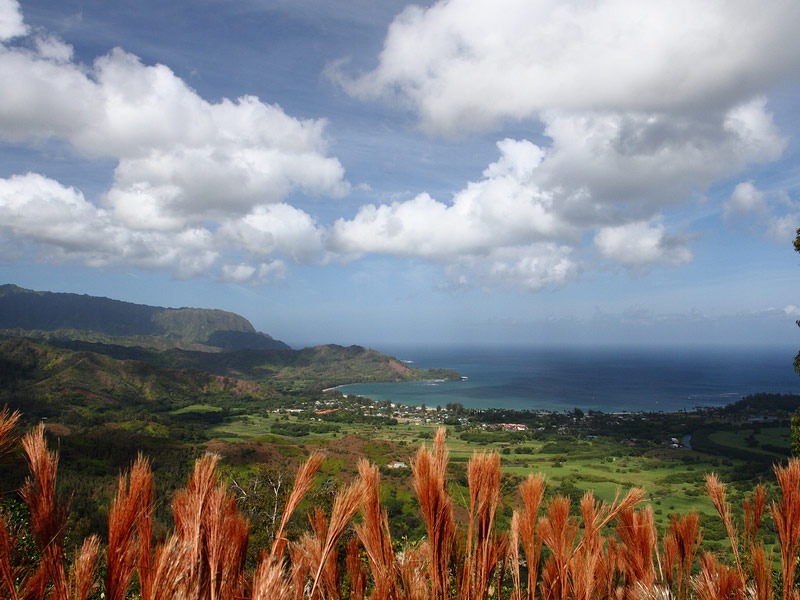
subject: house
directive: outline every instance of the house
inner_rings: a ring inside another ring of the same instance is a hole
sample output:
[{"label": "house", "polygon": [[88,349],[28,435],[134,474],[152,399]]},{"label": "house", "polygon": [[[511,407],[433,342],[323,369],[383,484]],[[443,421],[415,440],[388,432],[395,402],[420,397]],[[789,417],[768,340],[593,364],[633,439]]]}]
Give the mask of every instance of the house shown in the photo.
[{"label": "house", "polygon": [[524,424],[503,423],[499,425],[503,430],[508,431],[528,431],[528,426]]}]

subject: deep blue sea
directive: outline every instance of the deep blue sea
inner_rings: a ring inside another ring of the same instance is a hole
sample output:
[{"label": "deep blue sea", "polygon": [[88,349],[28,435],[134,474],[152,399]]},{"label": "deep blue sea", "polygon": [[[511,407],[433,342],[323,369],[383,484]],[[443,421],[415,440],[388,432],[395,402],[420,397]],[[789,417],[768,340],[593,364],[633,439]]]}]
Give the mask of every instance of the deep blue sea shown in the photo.
[{"label": "deep blue sea", "polygon": [[377,348],[419,368],[438,367],[456,369],[467,379],[460,381],[417,382],[382,384],[361,384],[342,387],[340,391],[408,405],[425,404],[429,407],[455,402],[470,408],[495,408],[563,411],[577,408],[607,412],[674,411],[729,404],[752,392],[800,393],[800,377],[793,369],[793,360],[797,350],[790,348],[729,349],[725,348],[549,348],[389,348]]}]

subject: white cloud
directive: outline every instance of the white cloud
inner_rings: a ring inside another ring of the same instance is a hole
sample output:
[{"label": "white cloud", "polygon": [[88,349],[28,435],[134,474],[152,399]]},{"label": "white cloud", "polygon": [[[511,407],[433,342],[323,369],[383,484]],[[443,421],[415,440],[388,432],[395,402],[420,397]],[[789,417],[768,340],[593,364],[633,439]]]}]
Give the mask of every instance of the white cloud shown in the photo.
[{"label": "white cloud", "polygon": [[[327,229],[290,202],[293,193],[338,197],[350,191],[340,161],[328,155],[324,119],[298,119],[252,95],[209,103],[164,64],[148,65],[118,47],[89,65],[75,62],[70,45],[43,33],[23,45],[0,44],[0,139],[23,144],[56,139],[87,158],[110,158],[116,162],[111,185],[99,198],[86,200],[80,192],[35,173],[3,180],[0,210],[3,248],[20,241],[43,260],[76,260],[95,265],[125,265],[168,270],[179,277],[213,273],[222,281],[262,283],[285,277],[289,263],[323,262],[375,253],[422,259],[441,266],[454,284],[464,286],[519,286],[530,290],[562,285],[583,271],[586,251],[636,271],[691,262],[690,235],[667,231],[661,215],[719,179],[780,156],[787,143],[767,109],[767,87],[800,67],[800,40],[794,31],[800,8],[795,0],[778,0],[763,6],[744,0],[723,3],[683,0],[635,3],[619,0],[572,4],[550,0],[508,0],[501,9],[480,0],[448,0],[424,9],[410,5],[391,25],[375,70],[352,78],[335,66],[328,70],[349,92],[360,97],[392,97],[416,112],[422,127],[432,134],[461,135],[515,121],[531,127],[539,142],[508,138],[498,142],[499,158],[446,201],[421,192],[409,200],[361,207],[352,218],[340,218]],[[726,214],[762,213],[770,236],[783,239],[797,221],[796,208],[767,214],[768,199],[750,182],[738,187],[725,207]],[[0,42],[28,34],[17,2],[0,0]]]},{"label": "white cloud", "polygon": [[490,279],[491,263],[476,259],[493,251],[549,242],[576,250],[583,234],[593,234],[595,248],[604,257],[641,272],[658,265],[678,266],[694,259],[688,245],[691,236],[666,232],[664,224],[652,225],[665,208],[685,203],[691,192],[704,189],[716,179],[743,168],[748,163],[777,157],[786,143],[773,126],[762,98],[758,98],[706,122],[692,117],[606,113],[578,114],[550,111],[544,115],[545,134],[551,137],[552,145],[543,148],[526,140],[506,139],[498,143],[500,158],[485,169],[481,180],[467,184],[448,204],[422,193],[411,200],[363,207],[352,220],[339,219],[332,228],[329,247],[336,252],[358,255],[372,252],[426,258],[454,267],[448,271],[457,282],[466,255],[474,259],[469,270],[474,273],[476,265],[483,265]]},{"label": "white cloud", "polygon": [[531,291],[536,291],[547,288],[561,287],[579,275],[580,267],[572,258],[572,249],[567,246],[550,243],[537,243],[523,246],[501,247],[492,250],[486,255],[465,256],[457,260],[446,269],[452,280],[458,283],[461,287],[480,286],[491,289],[499,287],[521,288]]},{"label": "white cloud", "polygon": [[[535,173],[546,156],[542,149],[526,140],[505,139],[497,144],[501,154],[499,159],[484,170],[483,179],[469,184],[455,195],[451,203],[440,202],[423,193],[410,200],[389,205],[362,207],[353,220],[338,219],[330,231],[329,248],[337,253],[355,255],[378,253],[430,259],[443,265],[450,280],[455,287],[488,286],[515,286],[533,290],[562,285],[578,274],[579,267],[572,257],[572,245],[579,241],[580,230],[559,217],[551,193],[539,189],[534,182]],[[566,240],[569,244],[556,242]]]},{"label": "white cloud", "polygon": [[0,58],[0,136],[16,141],[50,137],[63,138],[86,156],[111,156],[119,161],[104,201],[120,220],[132,227],[163,229],[177,228],[188,222],[197,224],[233,213],[243,215],[262,204],[280,202],[294,189],[309,194],[341,195],[349,191],[339,160],[325,156],[324,121],[299,120],[287,115],[280,107],[266,104],[251,96],[212,104],[203,100],[165,65],[144,66],[137,57],[118,49],[96,60],[91,70],[65,61],[70,55],[51,38],[38,52],[6,47]]},{"label": "white cloud", "polygon": [[72,59],[73,51],[73,47],[56,37],[52,36],[45,36],[35,38],[36,51],[40,57],[59,63],[67,63]]},{"label": "white cloud", "polygon": [[[500,143],[502,158],[484,172],[484,180],[470,184],[447,204],[422,194],[410,201],[363,208],[351,221],[338,220],[331,236],[337,248],[351,252],[373,252],[430,257],[450,265],[455,282],[465,254],[491,270],[476,257],[546,242],[577,251],[581,235],[592,235],[599,256],[640,272],[658,265],[682,265],[694,259],[688,244],[692,236],[666,230],[660,215],[702,193],[716,180],[736,174],[750,165],[777,160],[787,144],[767,108],[766,90],[800,69],[800,40],[786,17],[800,18],[800,3],[782,0],[764,6],[741,0],[725,3],[687,0],[634,3],[618,0],[583,3],[519,0],[504,1],[502,10],[481,0],[448,0],[426,9],[411,5],[391,24],[375,69],[353,77],[344,72],[344,63],[330,66],[329,73],[354,97],[395,99],[415,112],[425,132],[453,137],[492,129],[512,120],[541,131],[551,141],[547,145],[507,140]],[[786,221],[774,222],[775,231],[788,229]],[[744,198],[729,211],[743,209]],[[513,161],[513,172],[503,165]]]},{"label": "white cloud", "polygon": [[[28,47],[0,45],[0,139],[22,144],[52,139],[66,142],[78,153],[89,158],[110,158],[117,161],[111,185],[95,203],[86,199],[81,192],[40,175],[30,174],[4,180],[0,209],[7,218],[0,226],[3,235],[33,246],[40,260],[73,260],[96,266],[126,265],[171,271],[178,278],[219,271],[224,280],[264,282],[282,277],[287,269],[282,257],[297,262],[324,260],[323,232],[306,213],[284,202],[292,192],[338,197],[350,191],[340,161],[328,155],[324,120],[297,119],[251,95],[209,103],[164,65],[144,65],[139,58],[118,48],[88,66],[72,61],[72,47],[57,38],[41,34]],[[27,33],[17,4],[0,0],[0,35],[4,41]]]},{"label": "white cloud", "polygon": [[769,211],[764,193],[756,188],[753,181],[750,180],[736,185],[728,202],[723,205],[723,219],[728,220],[744,217],[755,214],[757,216],[762,217],[766,215]]},{"label": "white cloud", "polygon": [[781,192],[768,194],[758,189],[752,179],[736,185],[729,200],[723,204],[723,219],[730,223],[745,222],[753,229],[763,229],[766,238],[778,244],[785,245],[791,243],[795,238],[797,229],[800,225],[800,206],[793,202],[785,192]]},{"label": "white cloud", "polygon": [[287,268],[284,262],[280,260],[276,260],[258,265],[253,265],[248,263],[226,264],[221,267],[219,279],[223,282],[256,285],[264,285],[285,278],[287,274]]},{"label": "white cloud", "polygon": [[207,272],[218,259],[211,232],[202,228],[186,228],[176,233],[131,231],[117,224],[108,211],[96,207],[85,199],[81,192],[38,174],[29,173],[0,180],[0,235],[7,240],[31,246],[38,259],[53,262],[77,261],[95,267],[127,265],[145,269],[161,269],[171,271],[177,278],[188,278]]},{"label": "white cloud", "polygon": [[690,262],[693,258],[691,251],[685,246],[686,240],[680,237],[666,234],[664,225],[645,222],[636,222],[623,225],[601,228],[594,237],[594,243],[602,256],[637,270],[650,267],[656,264],[675,266]]},{"label": "white cloud", "polygon": [[352,220],[339,219],[332,227],[330,244],[334,251],[357,254],[373,252],[447,260],[455,256],[486,253],[491,249],[571,236],[576,232],[554,214],[550,195],[541,191],[531,181],[531,175],[543,157],[542,150],[530,142],[506,139],[498,143],[502,157],[484,170],[484,179],[470,184],[455,195],[451,204],[440,202],[423,193],[408,201],[379,206],[369,205],[361,208]]},{"label": "white cloud", "polygon": [[276,254],[286,256],[299,263],[312,262],[322,258],[324,253],[323,232],[308,214],[284,203],[259,207],[252,212],[238,219],[232,219],[224,221],[218,231],[218,238],[225,243],[240,249],[252,257],[265,256]]},{"label": "white cloud", "polygon": [[544,189],[551,189],[560,195],[559,209],[565,218],[586,224],[610,224],[651,218],[665,207],[683,203],[691,192],[701,190],[720,177],[737,172],[750,163],[766,161],[778,157],[786,143],[775,129],[761,97],[712,118],[698,119],[689,115],[662,115],[646,113],[568,113],[561,111],[549,111],[541,116],[545,124],[544,133],[554,140],[533,179]]},{"label": "white cloud", "polygon": [[[170,231],[134,229],[118,222],[112,212],[94,205],[86,200],[81,192],[38,174],[29,173],[0,180],[0,245],[27,248],[40,260],[51,262],[79,262],[96,267],[113,267],[130,266],[143,269],[165,270],[182,279],[208,274],[219,268],[220,280],[263,284],[284,278],[288,271],[285,261],[270,256],[286,256],[298,263],[324,259],[321,232],[306,213],[285,204],[264,207],[242,218],[228,220],[215,230],[189,225]],[[250,261],[230,262],[227,257],[237,253],[245,255]]]},{"label": "white cloud", "polygon": [[24,24],[21,10],[19,4],[16,0],[0,0],[0,42],[4,42],[12,39],[16,37],[25,36],[28,32],[28,27]]},{"label": "white cloud", "polygon": [[789,305],[785,306],[784,311],[784,313],[788,316],[800,316],[800,307],[794,306],[796,305]]},{"label": "white cloud", "polygon": [[449,0],[424,9],[411,5],[396,18],[388,30],[377,68],[354,79],[331,69],[348,92],[363,97],[397,96],[416,111],[425,130],[453,135],[495,127],[501,120],[536,118],[542,111],[557,108],[568,111],[637,111],[667,113],[705,110],[739,103],[800,65],[800,43],[793,24],[800,20],[800,6],[793,0],[780,0],[766,4],[740,0],[724,3],[688,0],[631,3],[624,0],[605,0],[589,3],[566,3],[549,0],[508,0],[501,8],[481,0]]},{"label": "white cloud", "polygon": [[796,237],[797,230],[800,229],[800,212],[794,212],[780,216],[776,216],[769,219],[766,228],[766,237],[776,243],[789,246]]}]

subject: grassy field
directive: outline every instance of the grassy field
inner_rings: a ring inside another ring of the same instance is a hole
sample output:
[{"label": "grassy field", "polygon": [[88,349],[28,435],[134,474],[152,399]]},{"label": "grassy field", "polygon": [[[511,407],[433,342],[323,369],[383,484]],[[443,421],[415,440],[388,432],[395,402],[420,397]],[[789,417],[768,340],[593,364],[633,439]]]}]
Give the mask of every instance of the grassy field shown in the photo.
[{"label": "grassy field", "polygon": [[169,412],[173,416],[178,416],[193,413],[219,413],[223,411],[221,407],[205,404],[194,404]]},{"label": "grassy field", "polygon": [[[724,535],[718,524],[719,518],[705,492],[705,474],[717,472],[724,481],[745,463],[682,448],[655,447],[651,444],[639,446],[610,437],[599,436],[585,437],[550,434],[541,439],[529,439],[519,443],[504,441],[477,443],[461,439],[458,428],[449,427],[447,441],[452,472],[451,493],[457,503],[467,504],[465,473],[468,460],[475,452],[496,451],[500,453],[502,470],[508,478],[504,486],[504,507],[515,507],[519,505],[516,487],[519,481],[530,473],[543,473],[546,479],[549,494],[569,494],[576,500],[589,489],[600,499],[611,502],[618,493],[624,494],[634,486],[643,488],[652,507],[658,527],[663,530],[672,516],[695,510],[701,515],[709,548],[725,546]],[[420,443],[429,444],[438,424],[401,424],[378,427],[355,423],[337,423],[338,431],[297,437],[268,435],[273,424],[301,424],[304,419],[291,414],[250,415],[213,428],[214,437],[223,441],[263,441],[280,439],[286,444],[305,449],[316,447],[328,450],[329,458],[323,470],[324,476],[346,478],[353,474],[355,458],[363,455],[381,467],[396,459],[409,464]],[[385,497],[410,501],[411,476],[409,469],[401,469],[384,480]],[[760,449],[760,445],[788,445],[789,429],[777,427],[761,427],[755,435],[759,451],[776,460],[782,458],[776,453]],[[754,448],[745,440],[752,430],[748,428],[744,435],[741,431],[721,431],[713,434],[714,443],[737,448]],[[741,501],[742,493],[732,486],[730,499],[738,505]]]}]

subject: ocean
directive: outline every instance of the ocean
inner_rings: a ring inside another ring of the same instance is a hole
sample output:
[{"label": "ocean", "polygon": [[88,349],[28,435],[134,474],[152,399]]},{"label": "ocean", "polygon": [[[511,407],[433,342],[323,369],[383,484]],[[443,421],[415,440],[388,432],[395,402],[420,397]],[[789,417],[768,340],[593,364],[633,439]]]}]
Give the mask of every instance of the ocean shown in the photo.
[{"label": "ocean", "polygon": [[466,408],[566,411],[576,408],[608,412],[675,411],[730,404],[749,394],[761,392],[800,394],[800,377],[793,369],[793,360],[797,350],[789,348],[593,348],[472,348],[390,347],[378,349],[419,368],[437,367],[455,369],[466,379],[460,381],[436,381],[349,385],[341,388],[342,393],[366,396],[377,401],[387,400],[407,405],[444,406],[449,403],[460,403]]}]

